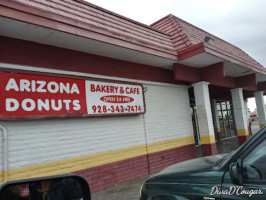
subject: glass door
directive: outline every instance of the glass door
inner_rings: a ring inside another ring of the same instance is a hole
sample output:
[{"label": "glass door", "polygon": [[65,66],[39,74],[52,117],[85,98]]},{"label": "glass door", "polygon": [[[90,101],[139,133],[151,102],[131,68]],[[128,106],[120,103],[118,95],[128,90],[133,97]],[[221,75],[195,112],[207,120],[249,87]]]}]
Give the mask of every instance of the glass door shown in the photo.
[{"label": "glass door", "polygon": [[217,107],[218,115],[220,126],[222,138],[223,139],[234,136],[236,136],[235,124],[233,114],[233,110],[232,105],[230,101],[217,101]]}]

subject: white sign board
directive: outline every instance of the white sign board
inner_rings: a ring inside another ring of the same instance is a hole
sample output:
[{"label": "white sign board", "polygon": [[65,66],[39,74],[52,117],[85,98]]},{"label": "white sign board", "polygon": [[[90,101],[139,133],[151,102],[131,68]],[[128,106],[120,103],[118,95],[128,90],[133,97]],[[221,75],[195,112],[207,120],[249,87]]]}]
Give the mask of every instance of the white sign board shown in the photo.
[{"label": "white sign board", "polygon": [[145,113],[145,107],[143,93],[143,89],[142,85],[135,85],[119,83],[105,82],[86,80],[85,85],[86,101],[87,107],[87,111],[89,115],[105,115],[120,114],[118,115],[124,114],[128,115],[129,114],[141,114]]}]

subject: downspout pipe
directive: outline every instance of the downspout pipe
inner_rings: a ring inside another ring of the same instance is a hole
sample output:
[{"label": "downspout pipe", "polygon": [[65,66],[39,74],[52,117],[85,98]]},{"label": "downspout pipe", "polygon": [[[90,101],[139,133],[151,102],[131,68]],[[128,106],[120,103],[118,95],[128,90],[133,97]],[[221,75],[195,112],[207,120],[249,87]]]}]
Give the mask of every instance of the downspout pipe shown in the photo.
[{"label": "downspout pipe", "polygon": [[7,130],[1,123],[0,126],[0,130],[2,131],[3,147],[3,168],[4,182],[8,180],[8,173],[7,175],[8,169],[8,145]]}]

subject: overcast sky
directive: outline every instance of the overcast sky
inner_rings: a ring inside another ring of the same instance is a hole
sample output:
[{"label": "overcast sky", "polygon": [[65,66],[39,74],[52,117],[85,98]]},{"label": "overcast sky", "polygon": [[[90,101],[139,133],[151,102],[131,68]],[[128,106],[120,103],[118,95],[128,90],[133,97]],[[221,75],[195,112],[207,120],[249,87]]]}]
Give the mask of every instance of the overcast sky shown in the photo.
[{"label": "overcast sky", "polygon": [[[122,0],[88,0],[89,2],[142,23],[149,25],[167,15],[172,14],[192,24],[213,34],[230,43],[235,45],[240,48],[265,67],[266,67],[266,0],[136,0],[132,1]],[[254,104],[251,105],[253,111]]]}]

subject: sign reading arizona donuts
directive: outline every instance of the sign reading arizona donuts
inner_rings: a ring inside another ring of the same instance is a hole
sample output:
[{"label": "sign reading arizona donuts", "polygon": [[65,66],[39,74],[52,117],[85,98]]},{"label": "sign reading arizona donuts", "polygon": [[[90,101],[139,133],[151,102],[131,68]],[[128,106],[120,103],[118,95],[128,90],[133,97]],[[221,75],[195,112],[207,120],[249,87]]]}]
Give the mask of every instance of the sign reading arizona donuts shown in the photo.
[{"label": "sign reading arizona donuts", "polygon": [[75,116],[79,116],[83,117],[90,116],[115,115],[122,115],[141,114],[145,113],[145,106],[143,94],[143,88],[141,84],[128,84],[117,82],[112,82],[88,80],[73,79],[54,77],[34,75],[11,73],[0,73],[0,119],[33,118],[60,117]]}]

